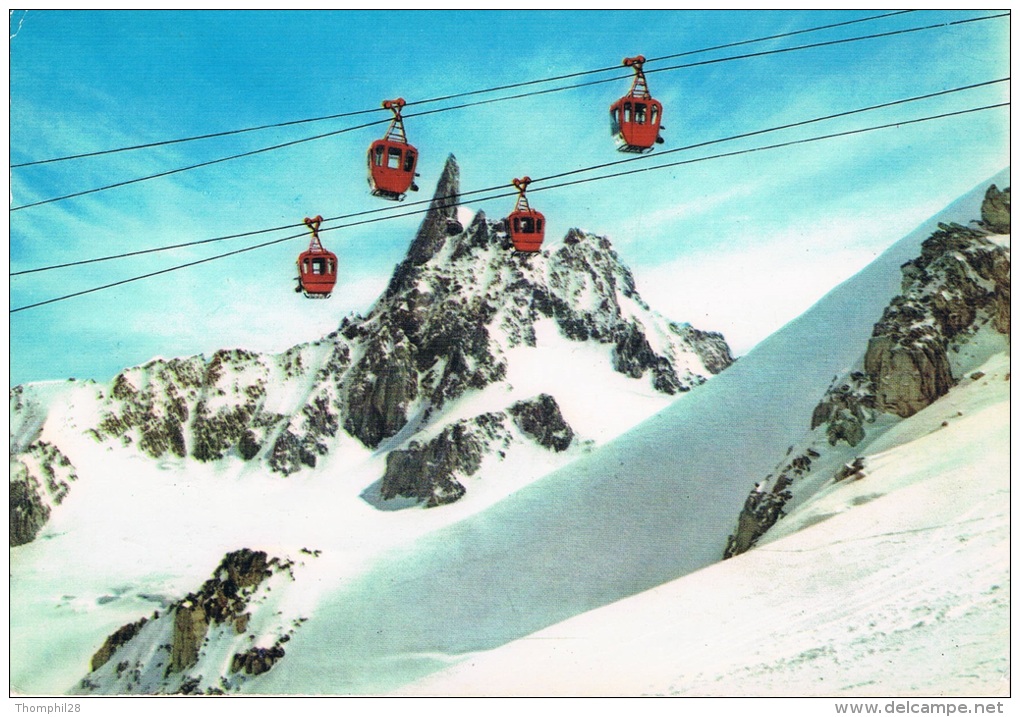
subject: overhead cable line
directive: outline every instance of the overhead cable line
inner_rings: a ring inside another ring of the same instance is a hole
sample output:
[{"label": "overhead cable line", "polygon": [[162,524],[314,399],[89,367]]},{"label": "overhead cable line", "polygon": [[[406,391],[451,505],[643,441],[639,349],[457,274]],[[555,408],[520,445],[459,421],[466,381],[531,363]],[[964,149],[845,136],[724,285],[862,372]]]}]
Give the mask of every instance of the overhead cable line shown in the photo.
[{"label": "overhead cable line", "polygon": [[646,159],[654,159],[662,156],[721,143],[793,128],[815,123],[923,100],[1010,81],[1009,77],[998,79],[887,102],[786,124],[759,130],[752,131],[717,139],[705,141],[676,148],[660,151],[654,154],[646,154],[593,166],[533,179],[533,182],[545,181],[575,174]]},{"label": "overhead cable line", "polygon": [[[12,164],[11,169],[97,156],[141,149],[150,148],[251,132],[348,117],[377,112],[379,107],[368,109],[261,125],[135,145]],[[918,10],[901,10],[851,20],[734,42],[652,58],[648,61],[669,59],[777,39],[916,12]],[[481,94],[512,89],[620,69],[618,65],[502,85],[488,88],[473,90],[410,102],[408,106],[425,104]]]},{"label": "overhead cable line", "polygon": [[[154,174],[25,204],[11,208],[11,212],[91,194],[245,157],[251,156],[380,124],[390,120],[377,121],[333,131],[244,152]],[[941,28],[1009,16],[1009,12],[1001,14],[940,23],[888,32],[779,49],[683,64],[669,67],[645,70],[646,74],[654,72],[672,71],[687,68],[789,52],[886,37]],[[432,114],[534,96],[542,95],[617,81],[623,78],[615,77],[476,101],[414,113],[404,114],[405,118]]]},{"label": "overhead cable line", "polygon": [[757,52],[707,60],[660,68],[645,69],[645,74],[663,72],[702,66],[735,60],[752,58],[789,52],[831,46],[864,40],[891,37],[917,32],[943,28],[1009,16],[1010,12],[1004,12],[999,14],[938,23],[928,25],[883,32],[862,36],[832,40],[785,48]]},{"label": "overhead cable line", "polygon": [[[645,172],[677,167],[707,161],[771,150],[885,129],[894,128],[1009,106],[1008,101],[985,106],[960,110],[879,125],[789,141],[647,167],[642,167],[606,175],[575,180],[537,188],[531,191],[546,191]],[[114,282],[12,309],[11,314],[35,308],[198,265],[277,244],[307,235],[303,233],[272,240],[259,244]],[[430,209],[421,209],[396,215],[366,219],[320,230],[320,233],[424,213]],[[481,198],[475,202],[484,202],[517,195],[515,191]]]},{"label": "overhead cable line", "polygon": [[574,180],[560,184],[534,188],[528,191],[535,192],[635,174],[642,172],[676,167],[704,161],[732,157],[762,151],[771,150],[885,129],[894,128],[962,115],[1009,106],[1009,101],[994,104],[954,111],[907,120],[903,120],[875,126],[850,130],[818,136],[798,139],[775,144],[745,149],[714,155],[624,171],[597,177]]},{"label": "overhead cable line", "polygon": [[[798,127],[819,122],[947,95],[1010,81],[1008,77],[891,101],[767,128],[710,140],[661,151],[653,155],[646,154],[545,176],[533,178],[531,182],[541,182],[637,161],[647,161],[671,154]],[[300,227],[301,222],[266,229],[256,230],[153,248],[23,270],[9,273],[11,277],[77,266],[200,245],[214,242],[263,234]],[[497,186],[406,203],[403,208],[452,199],[457,200],[461,198],[504,188]],[[384,207],[323,219],[325,223],[372,214],[394,211],[396,207]]]},{"label": "overhead cable line", "polygon": [[356,126],[348,127],[321,134],[289,141],[274,145],[214,159],[137,178],[122,181],[94,188],[34,202],[15,207],[9,210],[15,211],[69,199],[171,175],[232,160],[255,155],[300,144],[311,141],[341,134],[388,122],[389,120],[384,119]]}]

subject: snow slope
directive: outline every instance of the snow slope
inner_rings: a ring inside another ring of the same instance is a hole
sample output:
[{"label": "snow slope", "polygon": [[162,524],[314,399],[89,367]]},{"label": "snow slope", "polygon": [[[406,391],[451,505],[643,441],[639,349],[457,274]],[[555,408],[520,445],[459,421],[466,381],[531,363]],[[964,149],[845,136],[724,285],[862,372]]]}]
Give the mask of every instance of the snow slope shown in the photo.
[{"label": "snow slope", "polygon": [[860,480],[841,483],[789,514],[751,551],[646,592],[554,625],[490,652],[470,655],[460,664],[404,689],[407,694],[471,695],[629,695],[768,696],[1009,695],[1009,401],[1009,357],[1001,353],[979,368],[985,376],[965,383],[928,409],[895,426],[870,448],[867,474]]}]

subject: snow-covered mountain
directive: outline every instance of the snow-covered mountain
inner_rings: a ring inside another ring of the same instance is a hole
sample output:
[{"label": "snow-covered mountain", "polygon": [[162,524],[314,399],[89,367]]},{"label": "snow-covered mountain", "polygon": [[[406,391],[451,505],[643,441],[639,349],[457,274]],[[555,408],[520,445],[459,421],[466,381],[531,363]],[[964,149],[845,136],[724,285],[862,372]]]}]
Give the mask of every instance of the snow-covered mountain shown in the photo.
[{"label": "snow-covered mountain", "polygon": [[[246,550],[299,572],[307,555],[323,553],[334,579],[349,579],[378,553],[481,510],[550,471],[577,459],[678,398],[733,363],[723,336],[664,319],[640,299],[631,274],[605,238],[575,229],[542,253],[514,254],[504,226],[458,205],[459,168],[451,156],[406,258],[396,268],[387,289],[365,317],[346,317],[334,334],[272,356],[234,348],[213,355],[155,360],[123,371],[107,384],[71,381],[18,386],[10,392],[12,593],[16,594],[13,686],[62,692],[72,686],[108,634],[151,648],[149,635],[165,628],[175,635],[169,658],[176,668],[158,682],[141,667],[102,689],[135,690],[219,689],[219,676],[232,673],[228,663],[192,686],[198,659],[183,634],[150,617],[153,602],[177,618],[188,612],[181,602],[221,562]],[[197,637],[228,613],[193,596],[188,626],[179,628]],[[284,625],[256,620],[242,634],[277,650]],[[39,615],[55,607],[68,614],[66,635],[39,636]],[[71,634],[62,647],[71,663],[40,667],[39,658]],[[39,581],[38,564],[59,572],[46,588]],[[129,681],[141,669],[147,676],[141,684]]]},{"label": "snow-covered mountain", "polygon": [[[191,459],[206,463],[235,458],[285,476],[316,467],[325,456],[353,445],[388,455],[387,469],[372,494],[383,500],[405,497],[433,506],[458,500],[466,490],[461,480],[478,472],[484,457],[532,442],[559,453],[576,441],[602,442],[733,362],[723,337],[669,321],[650,309],[638,294],[632,276],[605,238],[571,230],[557,249],[536,255],[515,255],[503,226],[477,213],[465,231],[458,215],[459,168],[451,156],[437,185],[436,196],[403,262],[396,268],[388,288],[366,317],[347,317],[334,334],[274,356],[232,349],[205,356],[154,361],[119,373],[111,384],[80,391],[71,386],[19,386],[11,392],[13,484],[11,545],[29,542],[68,492],[76,474],[56,435],[51,444],[40,437],[55,431],[51,415],[65,409],[76,413],[76,426],[101,443],[134,446],[140,454],[161,461]],[[617,389],[644,398],[615,418],[607,411]],[[620,381],[613,373],[639,381]]]},{"label": "snow-covered mountain", "polygon": [[[37,539],[12,551],[12,685],[87,692],[167,692],[482,694],[971,694],[998,691],[1008,659],[1008,334],[1008,236],[1001,234],[1008,195],[988,194],[986,184],[922,226],[718,376],[611,441],[555,454],[529,438],[503,460],[490,453],[465,499],[435,510],[381,512],[383,483],[365,491],[389,460],[351,439],[285,480],[232,454],[216,461],[143,457],[135,449],[92,439],[61,445],[44,429],[38,438],[59,447],[80,475]],[[782,519],[740,538],[752,549],[721,561],[740,530],[738,517],[778,484],[777,462],[787,475]],[[589,437],[607,415],[572,412],[592,386],[579,381],[571,392],[523,391],[497,403],[503,411],[528,396],[553,395],[570,430]],[[475,415],[489,388],[478,388],[442,404],[445,427]],[[55,398],[68,388],[37,387],[39,405],[51,406],[45,423],[78,429],[78,418]],[[950,373],[934,392],[901,367],[937,367],[943,349]],[[377,445],[439,457],[398,431]],[[653,370],[638,379],[606,373],[655,396]],[[45,657],[58,647],[82,662],[55,665]],[[390,287],[416,285],[398,278],[428,261],[399,266]],[[441,255],[418,237],[408,257]],[[929,404],[899,410],[921,385]],[[114,530],[93,520],[115,504]],[[544,475],[550,454],[564,457],[560,468]],[[17,435],[30,435],[38,419],[26,420]],[[747,490],[771,472],[766,489]],[[595,339],[583,350],[614,348]],[[535,350],[549,337],[537,328]],[[104,466],[86,478],[84,466]],[[1007,173],[991,181],[1008,187]]]},{"label": "snow-covered mountain", "polygon": [[[654,588],[563,621],[490,650],[459,655],[455,665],[402,688],[403,695],[503,695],[968,696],[1009,694],[1010,528],[1009,192],[993,186],[974,192],[914,233],[748,356],[710,388],[722,394],[741,368],[780,376],[775,357],[793,354],[809,336],[847,358],[825,327],[841,313],[856,340],[857,356],[845,364],[812,410],[799,403],[800,441],[774,450],[779,465],[752,490],[725,548],[728,559]],[[884,309],[874,310],[867,335],[854,326],[853,298],[871,300],[883,277],[901,278],[899,290]]]}]

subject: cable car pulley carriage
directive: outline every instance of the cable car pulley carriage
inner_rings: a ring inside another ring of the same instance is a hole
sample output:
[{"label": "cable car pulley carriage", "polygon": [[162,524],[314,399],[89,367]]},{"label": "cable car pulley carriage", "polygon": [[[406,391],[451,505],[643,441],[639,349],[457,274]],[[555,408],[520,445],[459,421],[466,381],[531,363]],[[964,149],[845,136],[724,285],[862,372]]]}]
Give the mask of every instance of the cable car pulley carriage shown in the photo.
[{"label": "cable car pulley carriage", "polygon": [[300,254],[297,260],[298,272],[298,284],[295,291],[304,293],[307,298],[329,298],[337,279],[337,256],[324,248],[318,235],[319,226],[323,220],[321,216],[317,216],[313,219],[306,217],[303,222],[312,230],[312,237],[308,249]]},{"label": "cable car pulley carriage", "polygon": [[650,152],[654,144],[663,142],[659,131],[665,129],[661,124],[663,107],[661,103],[652,97],[649,91],[643,70],[644,56],[640,55],[632,58],[625,58],[622,64],[633,68],[635,73],[630,92],[610,106],[611,128],[618,150],[622,152],[641,153]]},{"label": "cable car pulley carriage", "polygon": [[517,188],[519,193],[514,211],[507,217],[507,225],[510,236],[516,251],[527,253],[539,252],[544,239],[545,219],[543,214],[531,208],[525,194],[527,186],[532,180],[526,176],[521,179],[513,179],[513,185]]},{"label": "cable car pulley carriage", "polygon": [[383,138],[373,142],[368,151],[368,180],[373,196],[395,201],[402,201],[408,190],[417,192],[418,188],[414,182],[418,153],[416,148],[408,143],[401,113],[402,109],[406,103],[402,97],[394,100],[386,100],[382,103],[383,107],[392,111],[394,116]]}]

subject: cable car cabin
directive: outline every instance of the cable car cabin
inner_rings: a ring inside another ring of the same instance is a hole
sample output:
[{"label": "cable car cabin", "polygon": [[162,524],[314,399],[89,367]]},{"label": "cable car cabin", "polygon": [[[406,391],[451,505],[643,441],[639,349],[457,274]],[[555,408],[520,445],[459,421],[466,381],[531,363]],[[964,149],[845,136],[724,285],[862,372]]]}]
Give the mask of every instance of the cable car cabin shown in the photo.
[{"label": "cable car cabin", "polygon": [[644,153],[650,151],[659,138],[659,134],[662,111],[661,103],[654,99],[644,100],[628,97],[623,97],[611,106],[611,129],[620,152]]},{"label": "cable car cabin", "polygon": [[337,279],[337,259],[333,253],[323,250],[317,252],[309,250],[302,253],[298,259],[300,288],[307,298],[329,298]]},{"label": "cable car cabin", "polygon": [[417,190],[414,181],[417,158],[417,150],[411,145],[383,139],[373,142],[368,154],[369,180],[372,195],[397,201],[402,201],[409,189]]},{"label": "cable car cabin", "polygon": [[318,236],[318,227],[322,220],[322,216],[318,216],[314,219],[305,218],[305,223],[313,230],[313,236],[308,249],[300,254],[297,260],[299,274],[297,291],[302,291],[307,298],[329,298],[337,280],[337,256],[322,246]]},{"label": "cable car cabin", "polygon": [[520,191],[515,209],[507,218],[507,225],[509,234],[516,251],[526,253],[539,252],[544,239],[545,219],[543,214],[530,208],[525,193],[527,184],[531,181],[528,176],[521,179],[513,179],[513,185]]},{"label": "cable car cabin", "polygon": [[622,64],[630,66],[636,71],[630,92],[610,106],[611,130],[620,152],[644,153],[650,151],[656,143],[661,143],[660,130],[664,129],[661,125],[663,109],[661,103],[650,95],[642,68],[645,57],[639,55],[634,58],[625,58]]},{"label": "cable car cabin", "polygon": [[418,187],[414,184],[415,172],[418,155],[416,148],[407,143],[406,136],[400,111],[406,102],[401,98],[384,101],[383,106],[394,113],[394,117],[384,137],[372,143],[368,152],[368,179],[372,195],[396,201],[403,200],[408,190],[417,191]]},{"label": "cable car cabin", "polygon": [[540,251],[544,238],[544,216],[539,212],[530,209],[526,211],[514,211],[508,218],[510,236],[515,248],[519,252],[532,253]]}]

